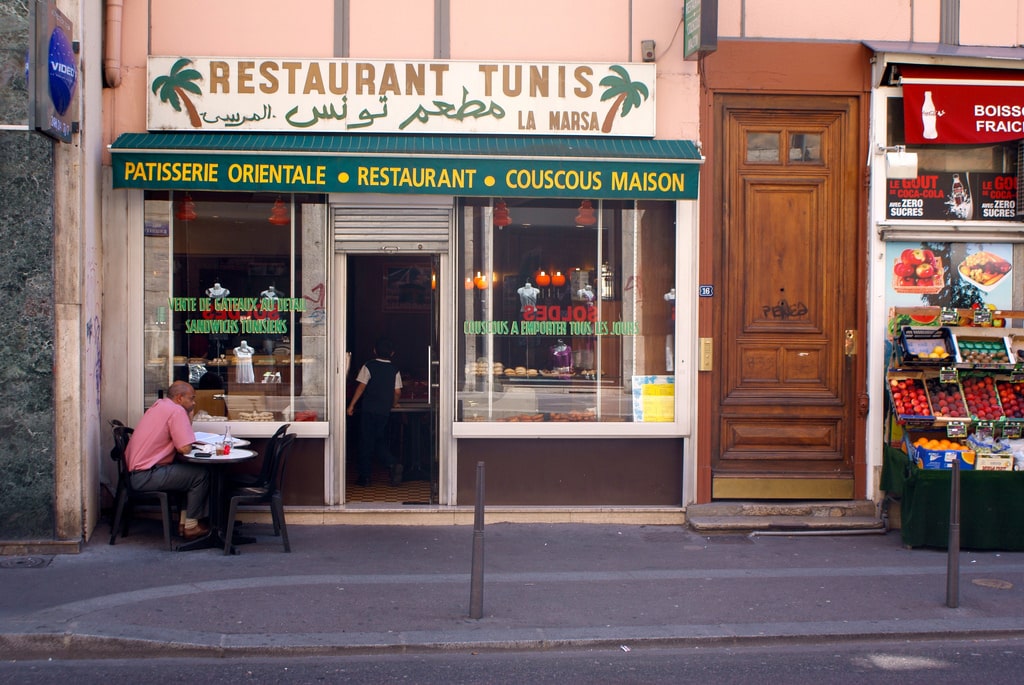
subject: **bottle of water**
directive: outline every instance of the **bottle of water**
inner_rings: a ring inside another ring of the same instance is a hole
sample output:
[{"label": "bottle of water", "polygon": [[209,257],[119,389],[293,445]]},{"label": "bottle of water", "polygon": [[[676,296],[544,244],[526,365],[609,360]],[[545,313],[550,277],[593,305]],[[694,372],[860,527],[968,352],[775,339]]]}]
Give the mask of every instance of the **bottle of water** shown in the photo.
[{"label": "bottle of water", "polygon": [[224,442],[224,454],[229,454],[232,444],[232,440],[230,426],[225,427]]}]

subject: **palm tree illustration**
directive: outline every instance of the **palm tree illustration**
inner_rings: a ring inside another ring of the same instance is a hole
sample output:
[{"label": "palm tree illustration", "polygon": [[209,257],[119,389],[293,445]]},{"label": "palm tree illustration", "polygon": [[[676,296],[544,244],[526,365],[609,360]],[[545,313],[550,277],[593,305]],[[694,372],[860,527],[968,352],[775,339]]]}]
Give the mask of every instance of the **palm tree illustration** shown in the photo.
[{"label": "palm tree illustration", "polygon": [[606,134],[611,131],[615,115],[621,107],[621,116],[625,117],[634,107],[638,107],[649,97],[649,90],[643,82],[630,81],[630,76],[626,69],[618,65],[614,65],[609,68],[618,75],[608,75],[598,83],[606,89],[601,98],[601,102],[615,98],[603,121],[601,131]]},{"label": "palm tree illustration", "polygon": [[202,95],[202,89],[194,81],[203,79],[200,72],[195,69],[184,69],[193,62],[186,58],[180,58],[172,67],[169,74],[155,78],[152,87],[152,92],[159,95],[162,102],[169,103],[175,111],[180,112],[183,104],[188,114],[189,120],[193,127],[198,128],[202,127],[202,122],[194,105],[185,91],[198,95]]}]

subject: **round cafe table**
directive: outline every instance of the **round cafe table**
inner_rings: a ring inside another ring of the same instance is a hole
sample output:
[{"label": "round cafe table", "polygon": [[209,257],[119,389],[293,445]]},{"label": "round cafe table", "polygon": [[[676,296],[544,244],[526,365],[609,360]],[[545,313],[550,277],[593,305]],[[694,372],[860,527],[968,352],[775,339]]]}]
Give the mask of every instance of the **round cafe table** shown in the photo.
[{"label": "round cafe table", "polygon": [[204,451],[194,447],[189,453],[180,456],[184,461],[207,466],[210,474],[210,488],[209,509],[210,531],[207,535],[183,543],[177,547],[177,551],[190,551],[211,548],[223,549],[225,545],[225,536],[230,535],[233,531],[224,531],[223,508],[223,472],[228,465],[244,462],[253,459],[257,456],[257,452],[249,449],[233,447],[227,455],[219,455],[214,452]]}]

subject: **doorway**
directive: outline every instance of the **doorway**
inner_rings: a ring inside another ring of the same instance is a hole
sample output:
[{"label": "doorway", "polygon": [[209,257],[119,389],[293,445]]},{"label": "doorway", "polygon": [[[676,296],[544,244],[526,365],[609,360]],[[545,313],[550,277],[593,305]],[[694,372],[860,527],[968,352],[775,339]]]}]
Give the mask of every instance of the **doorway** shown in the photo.
[{"label": "doorway", "polygon": [[[345,402],[338,407],[345,424],[343,467],[345,502],[402,505],[435,504],[439,502],[439,381],[440,365],[439,344],[441,255],[437,253],[415,254],[348,253],[340,256],[344,261],[345,349]],[[380,455],[373,455],[369,485],[359,484],[358,463],[361,426],[360,415],[362,402],[357,403],[353,417],[344,414],[357,385],[356,377],[363,364],[374,358],[374,343],[383,336],[394,347],[393,361],[400,375],[402,385],[398,407],[392,411],[388,426],[388,447],[402,468],[400,477],[395,478]]]},{"label": "doorway", "polygon": [[722,164],[719,263],[715,266],[724,286],[715,328],[720,364],[713,389],[712,494],[713,499],[848,499],[853,497],[857,382],[855,378],[857,303],[864,293],[856,277],[858,167],[851,151],[857,150],[859,113],[857,98],[729,95],[716,99],[716,121],[721,122],[717,144]]}]

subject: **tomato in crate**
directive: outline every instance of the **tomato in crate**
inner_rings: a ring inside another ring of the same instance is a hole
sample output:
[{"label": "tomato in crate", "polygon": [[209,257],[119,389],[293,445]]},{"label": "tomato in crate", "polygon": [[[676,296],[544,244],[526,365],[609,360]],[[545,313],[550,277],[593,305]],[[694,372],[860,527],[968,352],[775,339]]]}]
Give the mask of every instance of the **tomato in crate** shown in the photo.
[{"label": "tomato in crate", "polygon": [[1007,380],[996,380],[996,386],[998,391],[1000,402],[1006,417],[1014,419],[1024,418],[1024,383],[1014,383]]},{"label": "tomato in crate", "polygon": [[954,382],[950,383],[941,382],[939,378],[927,378],[926,384],[932,407],[936,418],[966,419],[970,416],[968,412],[958,383]]},{"label": "tomato in crate", "polygon": [[981,421],[991,421],[1003,418],[1004,414],[999,402],[994,380],[991,376],[968,376],[961,382],[967,407],[972,416]]}]

